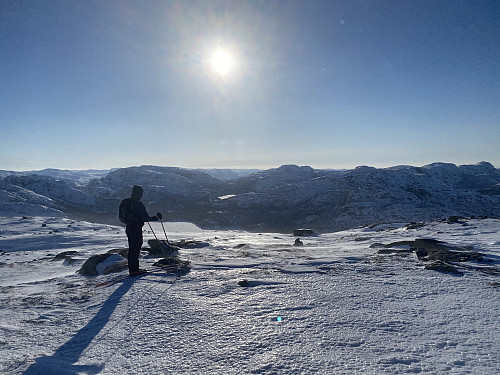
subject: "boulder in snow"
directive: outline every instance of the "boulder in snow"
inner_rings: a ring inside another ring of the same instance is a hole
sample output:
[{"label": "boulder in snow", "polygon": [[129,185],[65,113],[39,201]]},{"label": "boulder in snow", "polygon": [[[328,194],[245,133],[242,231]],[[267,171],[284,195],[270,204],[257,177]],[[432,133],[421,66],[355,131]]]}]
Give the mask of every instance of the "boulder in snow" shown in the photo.
[{"label": "boulder in snow", "polygon": [[91,256],[83,265],[78,272],[83,275],[90,276],[96,276],[100,274],[106,274],[114,272],[118,272],[122,270],[127,267],[127,263],[119,254],[113,254],[107,253],[105,254],[99,254]]},{"label": "boulder in snow", "polygon": [[150,247],[149,253],[153,256],[173,256],[178,254],[179,248],[170,244],[166,241],[165,240],[161,240],[151,239],[153,240],[148,240],[148,244]]}]

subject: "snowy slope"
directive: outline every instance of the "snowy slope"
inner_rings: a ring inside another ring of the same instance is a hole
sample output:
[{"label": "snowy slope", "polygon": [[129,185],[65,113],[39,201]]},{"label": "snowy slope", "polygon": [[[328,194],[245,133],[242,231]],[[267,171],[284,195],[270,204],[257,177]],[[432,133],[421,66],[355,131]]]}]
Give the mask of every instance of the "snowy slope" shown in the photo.
[{"label": "snowy slope", "polygon": [[7,183],[0,179],[0,211],[3,216],[29,215],[48,216],[65,216],[63,208],[51,199],[43,195],[38,194],[31,190]]},{"label": "snowy slope", "polygon": [[[500,221],[493,219],[460,221],[455,223],[435,222],[409,227],[402,224],[378,225],[302,239],[304,246],[292,246],[295,238],[290,235],[249,233],[240,231],[204,231],[191,225],[166,224],[169,240],[192,239],[208,242],[209,247],[181,250],[181,258],[192,260],[192,270],[181,278],[163,271],[134,279],[127,278],[108,286],[96,287],[98,283],[118,277],[114,275],[86,277],[75,273],[89,256],[127,245],[123,228],[61,219],[63,218],[0,218],[0,299],[0,373],[13,374],[213,374],[339,374],[366,373],[381,374],[410,373],[497,374],[500,367],[499,305]],[[437,239],[457,248],[477,251],[485,255],[481,262],[457,263],[462,276],[425,269],[426,262],[418,259],[407,244],[420,238]],[[140,264],[151,269],[155,259],[143,257]],[[155,222],[154,230],[159,236],[164,231]],[[63,252],[72,256],[54,258]],[[145,240],[154,237],[145,231]]]},{"label": "snowy slope", "polygon": [[226,180],[231,180],[236,179],[247,176],[260,171],[259,169],[195,169],[201,172],[207,173],[213,177],[223,181]]},{"label": "snowy slope", "polygon": [[[483,194],[484,188],[494,193],[493,187],[500,179],[500,172],[490,164],[482,162],[476,165],[456,166],[452,164],[438,163],[419,168],[408,166],[379,169],[368,167],[359,167],[353,170],[343,171],[316,170],[308,167],[286,166],[254,174],[233,183],[233,189],[228,189],[227,193],[235,196],[222,201],[218,210],[227,213],[233,223],[237,223],[246,228],[270,228],[281,231],[295,227],[310,226],[326,232],[351,228],[376,222],[438,220],[452,215],[469,216],[500,216],[500,196],[493,193]],[[232,215],[235,211],[239,215]]]},{"label": "snowy slope", "polygon": [[67,206],[91,206],[95,205],[95,200],[85,192],[85,189],[80,185],[71,181],[61,180],[50,177],[39,175],[28,175],[24,176],[8,176],[3,179],[3,183],[7,185],[15,186],[32,191],[35,193],[49,198],[55,200],[61,204]]},{"label": "snowy slope", "polygon": [[53,169],[49,168],[49,169],[40,170],[36,171],[25,171],[21,172],[0,170],[0,178],[12,175],[15,176],[21,176],[38,175],[51,177],[55,179],[59,179],[71,181],[76,182],[83,184],[88,183],[90,180],[103,177],[107,175],[111,170],[67,170]]},{"label": "snowy slope", "polygon": [[220,187],[223,183],[219,180],[203,172],[178,168],[168,167],[143,166],[135,167],[125,168],[110,172],[107,176],[101,179],[92,181],[89,186],[94,196],[98,199],[107,199],[112,198],[123,199],[124,196],[130,195],[131,186],[136,185],[142,185],[147,188],[152,199],[160,199],[162,195],[168,195],[180,197],[185,196],[191,196],[195,198],[201,197],[209,195],[211,189]]}]

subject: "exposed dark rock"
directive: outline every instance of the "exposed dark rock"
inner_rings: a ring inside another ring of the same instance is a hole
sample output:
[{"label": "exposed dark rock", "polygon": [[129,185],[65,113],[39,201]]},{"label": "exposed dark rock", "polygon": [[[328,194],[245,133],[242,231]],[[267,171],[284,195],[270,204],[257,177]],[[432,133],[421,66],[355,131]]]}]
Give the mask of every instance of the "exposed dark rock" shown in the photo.
[{"label": "exposed dark rock", "polygon": [[[474,251],[472,247],[462,247],[450,245],[438,240],[432,239],[417,239],[413,241],[399,241],[385,245],[379,243],[373,244],[369,247],[384,247],[376,252],[380,254],[406,254],[414,252],[419,260],[426,263],[425,268],[431,270],[456,274],[464,274],[457,267],[457,263],[472,262],[489,263],[490,261],[485,258],[484,254]],[[465,269],[474,270],[495,275],[500,274],[500,270],[494,267],[476,267],[468,265],[460,265]],[[397,249],[407,245],[410,249]]]},{"label": "exposed dark rock", "polygon": [[421,200],[425,200],[425,199],[430,197],[431,195],[427,190],[422,187],[416,186],[408,185],[404,187],[404,190],[412,194],[416,197]]},{"label": "exposed dark rock", "polygon": [[424,261],[432,261],[434,260],[446,262],[463,262],[476,261],[480,262],[483,261],[483,256],[481,253],[470,251],[456,251],[442,245],[437,247],[431,248],[427,248],[417,247],[416,254],[419,260]]},{"label": "exposed dark rock", "polygon": [[[83,275],[88,276],[96,276],[100,274],[107,274],[121,271],[127,267],[127,261],[117,254],[109,252],[105,254],[99,254],[91,256],[83,265],[78,272]],[[101,265],[103,262],[107,262],[105,264]],[[107,259],[112,257],[114,259]]]},{"label": "exposed dark rock", "polygon": [[238,281],[238,285],[244,287],[248,287],[250,283],[249,282],[247,279],[243,279],[243,280]]},{"label": "exposed dark rock", "polygon": [[388,244],[376,243],[370,245],[370,248],[378,248],[383,247],[384,249],[377,250],[379,254],[396,254],[400,253],[403,254],[412,253],[416,251],[415,245],[415,241],[398,241],[393,243]]},{"label": "exposed dark rock", "polygon": [[479,191],[481,194],[490,195],[500,195],[500,184],[496,184],[487,188],[479,190]]},{"label": "exposed dark rock", "polygon": [[113,249],[108,251],[109,254],[117,254],[121,256],[126,259],[128,258],[128,253],[129,249],[127,248],[116,248],[118,249]]},{"label": "exposed dark rock", "polygon": [[239,244],[234,246],[233,249],[238,249],[247,248],[250,246],[247,244],[242,243],[244,244]]},{"label": "exposed dark rock", "polygon": [[408,224],[404,227],[408,230],[412,230],[421,228],[427,225],[425,224],[427,223],[411,223],[409,224]]},{"label": "exposed dark rock", "polygon": [[408,246],[412,248],[415,248],[415,241],[397,241],[386,245],[382,244],[380,244],[386,248],[391,248],[404,246]]},{"label": "exposed dark rock", "polygon": [[175,273],[178,275],[183,275],[187,274],[190,270],[190,261],[181,259],[175,255],[170,257],[166,257],[161,259],[154,263],[154,267],[155,266],[165,269],[166,271]]},{"label": "exposed dark rock", "polygon": [[243,279],[237,282],[237,284],[242,287],[253,287],[262,286],[281,285],[286,284],[286,283],[278,281],[266,280],[253,280]]},{"label": "exposed dark rock", "polygon": [[173,256],[178,254],[179,250],[179,248],[170,244],[167,241],[163,240],[159,240],[153,239],[148,241],[148,244],[150,247],[149,251],[150,255],[155,256]]},{"label": "exposed dark rock", "polygon": [[388,254],[403,255],[407,255],[412,253],[416,250],[412,249],[382,249],[378,250],[379,255],[380,254]]},{"label": "exposed dark rock", "polygon": [[302,241],[301,242],[300,238],[297,238],[294,243],[294,246],[302,246],[304,245]]},{"label": "exposed dark rock", "polygon": [[113,255],[114,254],[98,254],[92,256],[86,261],[78,272],[83,275],[90,276],[96,276],[99,274],[97,270],[97,266],[104,261],[109,257]]},{"label": "exposed dark rock", "polygon": [[54,261],[61,261],[59,260],[66,261],[70,261],[72,260],[71,256],[75,256],[79,253],[76,251],[66,251],[58,254],[51,260]]},{"label": "exposed dark rock", "polygon": [[189,262],[181,259],[179,257],[173,256],[171,257],[166,257],[161,259],[154,263],[155,266],[164,267],[166,266],[179,265],[189,264]]},{"label": "exposed dark rock", "polygon": [[180,248],[185,248],[189,249],[202,248],[210,246],[211,245],[207,242],[200,241],[194,240],[190,240],[180,239],[182,240],[176,242],[171,240],[170,244],[174,246],[176,246]]},{"label": "exposed dark rock", "polygon": [[359,242],[367,241],[371,238],[367,237],[356,237],[354,240],[354,241]]},{"label": "exposed dark rock", "polygon": [[447,219],[447,223],[451,224],[454,223],[464,223],[464,221],[462,221],[466,218],[459,216],[451,216]]}]

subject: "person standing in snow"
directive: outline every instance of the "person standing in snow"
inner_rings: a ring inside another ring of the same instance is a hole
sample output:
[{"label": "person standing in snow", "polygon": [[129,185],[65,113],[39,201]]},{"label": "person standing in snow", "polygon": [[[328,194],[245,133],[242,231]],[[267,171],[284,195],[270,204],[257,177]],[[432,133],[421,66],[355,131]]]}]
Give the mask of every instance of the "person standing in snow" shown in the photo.
[{"label": "person standing in snow", "polygon": [[139,257],[143,242],[142,229],[145,222],[161,220],[163,215],[159,212],[154,216],[149,216],[144,205],[141,201],[144,192],[141,186],[135,185],[132,189],[131,197],[123,200],[120,205],[119,212],[119,217],[122,222],[126,224],[126,232],[128,239],[129,250],[128,255],[128,266],[130,276],[136,276],[145,273],[146,271],[139,268]]}]

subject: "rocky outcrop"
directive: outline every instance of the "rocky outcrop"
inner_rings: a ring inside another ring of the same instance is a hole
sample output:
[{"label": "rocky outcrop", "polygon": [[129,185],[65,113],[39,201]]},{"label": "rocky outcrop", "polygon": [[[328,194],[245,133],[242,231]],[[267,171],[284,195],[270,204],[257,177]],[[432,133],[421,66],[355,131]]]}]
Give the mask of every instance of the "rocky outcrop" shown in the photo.
[{"label": "rocky outcrop", "polygon": [[159,260],[152,265],[159,267],[163,269],[168,272],[174,273],[180,276],[184,275],[190,272],[191,267],[190,265],[190,261],[182,259],[177,256],[170,257],[166,257]]},{"label": "rocky outcrop", "polygon": [[69,265],[74,263],[75,261],[76,260],[72,257],[78,255],[78,252],[76,251],[66,251],[58,254],[51,260],[54,261],[63,261],[63,264],[65,264]]},{"label": "rocky outcrop", "polygon": [[148,250],[150,255],[159,257],[168,256],[176,256],[179,252],[179,247],[171,245],[168,241],[162,240],[150,239],[152,240],[148,240],[148,244],[150,247]]},{"label": "rocky outcrop", "polygon": [[[414,253],[424,266],[425,269],[454,274],[463,275],[465,270],[473,270],[491,274],[500,274],[500,269],[490,264],[491,262],[484,254],[474,251],[472,247],[463,247],[452,245],[433,239],[417,239],[413,241],[400,241],[384,245],[379,243],[370,245],[373,248],[379,248],[378,254],[405,255]],[[482,264],[480,267],[473,264]]]},{"label": "rocky outcrop", "polygon": [[117,254],[113,254],[112,252],[109,252],[105,254],[97,254],[92,256],[86,261],[78,272],[83,275],[88,276],[96,276],[102,274],[107,274],[111,273],[120,272],[127,267],[127,261]]},{"label": "rocky outcrop", "polygon": [[500,184],[497,184],[480,190],[478,191],[482,194],[489,195],[500,195]]}]

